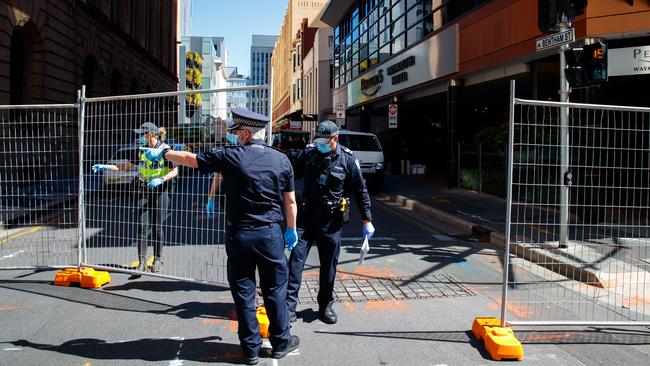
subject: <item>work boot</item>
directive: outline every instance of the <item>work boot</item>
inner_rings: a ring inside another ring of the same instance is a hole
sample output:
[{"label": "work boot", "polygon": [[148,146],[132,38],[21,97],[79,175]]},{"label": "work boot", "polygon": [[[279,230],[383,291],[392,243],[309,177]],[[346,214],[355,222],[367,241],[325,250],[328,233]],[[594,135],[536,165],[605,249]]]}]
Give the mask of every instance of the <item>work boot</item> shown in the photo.
[{"label": "work boot", "polygon": [[334,311],[331,306],[329,306],[324,309],[320,309],[319,312],[319,319],[323,322],[327,324],[335,324],[337,321],[337,315]]},{"label": "work boot", "polygon": [[[147,268],[146,259],[145,257],[141,257],[140,259],[139,257],[139,263],[135,270],[138,271],[142,272],[146,272]],[[127,279],[132,280],[137,279],[141,277],[141,275],[139,274],[133,274]]]},{"label": "work boot", "polygon": [[297,316],[295,311],[289,311],[289,319],[291,323],[296,322],[297,320]]},{"label": "work boot", "polygon": [[289,343],[285,349],[281,351],[276,351],[274,350],[271,355],[271,357],[276,359],[280,359],[284,357],[289,353],[299,348],[300,341],[299,337],[295,336],[292,335],[291,341]]},{"label": "work boot", "polygon": [[153,263],[151,271],[154,273],[158,273],[161,272],[163,265],[163,263],[161,257],[155,257]]}]

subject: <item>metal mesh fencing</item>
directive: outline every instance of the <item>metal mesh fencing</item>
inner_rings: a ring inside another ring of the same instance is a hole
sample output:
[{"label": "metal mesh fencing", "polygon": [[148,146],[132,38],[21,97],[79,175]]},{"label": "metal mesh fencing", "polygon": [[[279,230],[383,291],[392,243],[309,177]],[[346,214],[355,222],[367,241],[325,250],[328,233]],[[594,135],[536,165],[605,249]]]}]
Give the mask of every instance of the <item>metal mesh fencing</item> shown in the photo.
[{"label": "metal mesh fencing", "polygon": [[[0,106],[0,269],[60,267],[78,264],[78,192],[79,188],[78,161],[78,104],[54,105]],[[87,181],[87,187],[93,187],[93,181]]]},{"label": "metal mesh fencing", "polygon": [[[234,101],[245,102],[246,87],[230,91],[173,92],[121,97],[90,98],[85,101],[83,152],[83,171],[85,177],[101,176],[102,187],[85,202],[85,232],[86,244],[82,256],[82,263],[96,268],[117,269],[138,274],[142,273],[189,280],[227,283],[225,240],[225,197],[214,175],[202,174],[196,169],[168,164],[158,165],[143,158],[139,150],[140,146],[155,147],[161,141],[171,147],[196,153],[218,149],[227,144],[225,130],[230,108]],[[156,140],[139,141],[141,137],[148,138],[145,132],[134,132],[148,121],[165,130]],[[213,183],[216,187],[213,213],[209,214],[206,208]],[[165,182],[155,188],[151,184],[153,177],[165,176]],[[92,167],[100,163],[109,169],[99,168],[95,174]]]},{"label": "metal mesh fencing", "polygon": [[[508,222],[506,241],[502,322],[515,325],[592,324],[616,324],[631,325],[650,324],[650,253],[649,247],[650,179],[650,108],[545,102],[515,99],[512,91]],[[518,318],[505,320],[506,310]]]}]

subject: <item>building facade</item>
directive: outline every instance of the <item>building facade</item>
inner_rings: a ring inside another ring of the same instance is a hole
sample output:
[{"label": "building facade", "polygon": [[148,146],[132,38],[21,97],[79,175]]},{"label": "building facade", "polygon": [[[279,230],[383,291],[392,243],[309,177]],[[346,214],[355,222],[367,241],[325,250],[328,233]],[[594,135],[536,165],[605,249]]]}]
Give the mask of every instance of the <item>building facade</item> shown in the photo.
[{"label": "building facade", "polygon": [[[304,86],[303,99],[303,114],[309,118],[304,118],[303,129],[310,132],[318,121],[327,120],[337,120],[332,107],[333,95],[333,80],[332,76],[333,66],[333,61],[331,55],[333,44],[332,28],[328,27],[322,27],[320,28],[314,28],[313,41],[305,37],[305,52],[307,52],[303,60],[303,76],[302,85]],[[312,122],[308,122],[305,120],[312,120]]]},{"label": "building facade", "polygon": [[[247,109],[248,100],[247,91],[236,91],[227,93],[227,111],[226,118],[228,121],[232,120],[232,115],[231,111],[233,108],[238,109]],[[244,87],[248,85],[249,79],[238,73],[237,67],[226,67],[225,71],[227,78],[226,80],[228,88],[235,87]]]},{"label": "building facade", "polygon": [[[252,35],[251,51],[250,56],[250,81],[251,85],[264,85],[270,83],[271,56],[275,45],[279,36],[271,35]],[[248,109],[261,114],[269,115],[269,90],[254,90],[248,92]]]},{"label": "building facade", "polygon": [[[200,54],[202,59],[202,68],[201,66],[202,79],[200,89],[202,90],[224,88],[227,86],[227,75],[226,71],[227,59],[227,54],[223,37],[211,37],[191,36],[189,37],[182,37],[182,44],[185,46],[186,52],[194,52]],[[216,120],[225,121],[227,116],[227,93],[203,93],[201,96],[201,106],[198,113],[193,114],[188,122],[194,123],[209,124]]]},{"label": "building facade", "polygon": [[[527,0],[479,0],[475,1],[409,0],[334,0],[324,12],[320,19],[334,28],[334,102],[346,106],[346,128],[376,133],[379,137],[385,150],[387,166],[393,173],[400,173],[401,161],[424,165],[428,173],[447,180],[449,187],[458,186],[458,151],[460,142],[480,142],[494,145],[494,138],[480,139],[492,135],[486,132],[507,131],[509,79],[517,80],[517,97],[547,100],[559,100],[559,58],[557,49],[536,50],[536,39],[545,36],[538,28],[538,2]],[[598,38],[606,40],[610,52],[614,49],[649,48],[650,6],[647,2],[613,1],[593,2],[572,23],[578,44]],[[597,87],[573,90],[571,101],[645,106],[650,105],[650,100],[632,91],[629,85],[648,85],[650,73],[610,77],[608,82]],[[389,105],[398,118],[389,126]]]},{"label": "building facade", "polygon": [[0,44],[0,104],[59,103],[71,103],[77,99],[77,90],[86,84],[86,96],[100,96],[176,90],[177,81],[177,4],[176,0],[153,1],[118,0],[96,1],[58,0],[40,1],[13,1],[1,0],[0,12],[2,40]]},{"label": "building facade", "polygon": [[302,62],[303,56],[301,27],[305,18],[308,24],[319,17],[321,12],[328,1],[324,0],[295,1],[289,0],[278,39],[275,45],[271,60],[272,84],[272,119],[275,125],[293,120],[300,120],[302,113],[302,95],[303,91],[302,78]]}]

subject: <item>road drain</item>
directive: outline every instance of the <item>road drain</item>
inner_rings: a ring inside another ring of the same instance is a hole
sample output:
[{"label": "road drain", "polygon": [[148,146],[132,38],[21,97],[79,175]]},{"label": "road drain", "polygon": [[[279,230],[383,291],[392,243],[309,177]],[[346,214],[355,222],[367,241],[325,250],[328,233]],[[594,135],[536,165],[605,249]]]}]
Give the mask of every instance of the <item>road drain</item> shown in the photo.
[{"label": "road drain", "polygon": [[[373,278],[337,279],[334,286],[334,296],[336,302],[357,302],[391,300],[407,300],[472,296],[476,294],[471,290],[457,281],[453,276],[446,274],[438,274],[419,278],[400,277],[392,278]],[[317,279],[307,279],[302,282],[298,300],[303,304],[310,304],[317,303],[317,296],[319,285]]]}]

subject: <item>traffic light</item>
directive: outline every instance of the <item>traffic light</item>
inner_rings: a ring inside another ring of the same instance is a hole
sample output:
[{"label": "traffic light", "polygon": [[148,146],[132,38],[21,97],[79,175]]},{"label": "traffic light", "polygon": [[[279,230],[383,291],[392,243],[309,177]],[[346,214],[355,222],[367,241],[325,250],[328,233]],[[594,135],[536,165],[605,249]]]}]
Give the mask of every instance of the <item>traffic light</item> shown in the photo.
[{"label": "traffic light", "polygon": [[607,81],[607,48],[605,43],[601,42],[597,42],[583,46],[582,59],[582,65],[585,76],[585,83],[590,84],[595,84]]},{"label": "traffic light", "polygon": [[565,76],[571,87],[576,87],[594,85],[607,81],[607,48],[605,42],[595,42],[579,48],[570,49],[564,52],[566,61]]},{"label": "traffic light", "polygon": [[563,13],[568,18],[573,18],[583,13],[587,5],[588,0],[538,0],[538,27],[542,33],[549,33],[558,31],[558,25]]},{"label": "traffic light", "polygon": [[558,30],[559,13],[558,4],[558,0],[538,0],[538,27],[542,33],[550,33],[554,32]]},{"label": "traffic light", "polygon": [[[575,17],[583,13],[587,5],[588,1],[586,0],[559,0],[559,10],[567,16],[568,18]],[[543,1],[545,0],[538,0]]]}]

